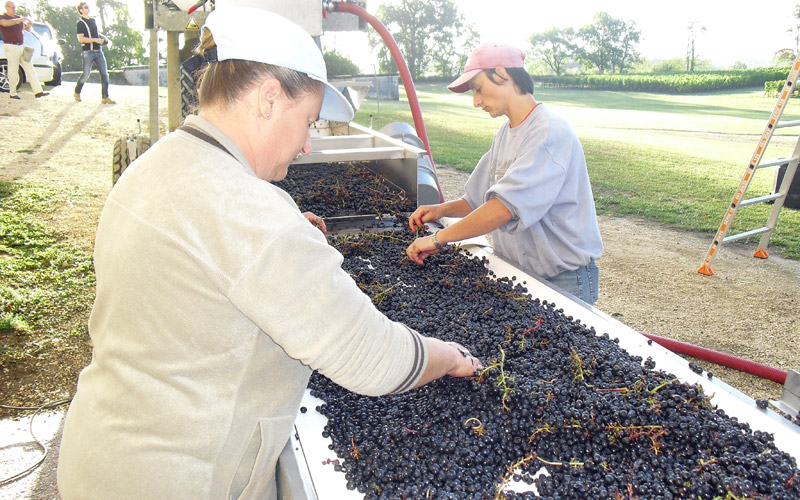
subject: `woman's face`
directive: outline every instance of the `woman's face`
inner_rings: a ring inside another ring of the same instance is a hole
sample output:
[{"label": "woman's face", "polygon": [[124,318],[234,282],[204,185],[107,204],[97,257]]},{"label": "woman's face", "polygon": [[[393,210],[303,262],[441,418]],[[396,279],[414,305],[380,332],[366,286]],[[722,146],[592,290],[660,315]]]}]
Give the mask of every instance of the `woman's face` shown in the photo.
[{"label": "woman's face", "polygon": [[260,178],[270,181],[282,180],[287,174],[289,164],[296,159],[299,154],[310,154],[311,148],[309,126],[318,120],[324,94],[321,85],[319,91],[302,95],[294,100],[284,96],[280,97],[276,102],[270,117],[278,126],[273,128],[273,136],[270,141],[270,150],[263,152],[271,159],[261,172],[256,172]]}]

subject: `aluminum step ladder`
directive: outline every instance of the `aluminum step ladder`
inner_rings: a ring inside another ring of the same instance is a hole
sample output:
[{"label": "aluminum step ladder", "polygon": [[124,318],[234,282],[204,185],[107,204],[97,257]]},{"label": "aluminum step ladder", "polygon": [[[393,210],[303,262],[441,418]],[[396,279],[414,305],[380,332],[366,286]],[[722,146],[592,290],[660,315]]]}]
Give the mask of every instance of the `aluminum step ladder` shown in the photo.
[{"label": "aluminum step ladder", "polygon": [[[769,241],[797,170],[800,153],[800,135],[791,157],[762,162],[762,158],[774,131],[780,128],[800,126],[800,120],[779,122],[785,107],[795,88],[800,70],[800,53],[798,53],[786,82],[759,142],[737,190],[708,251],[705,259],[698,272],[705,275],[712,275],[711,261],[722,244],[757,235],[762,235],[754,257],[765,259],[769,256],[766,250]],[[769,202],[775,203],[765,226],[733,235],[725,235],[737,211],[740,207]],[[775,193],[748,199],[743,199],[757,169],[787,165],[780,187]]]}]

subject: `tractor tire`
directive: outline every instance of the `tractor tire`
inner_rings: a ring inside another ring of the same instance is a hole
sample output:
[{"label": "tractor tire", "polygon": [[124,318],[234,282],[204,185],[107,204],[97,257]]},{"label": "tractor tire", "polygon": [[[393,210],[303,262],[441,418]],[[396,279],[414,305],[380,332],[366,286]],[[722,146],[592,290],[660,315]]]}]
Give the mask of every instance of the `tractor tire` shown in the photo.
[{"label": "tractor tire", "polygon": [[197,102],[196,82],[195,75],[200,68],[205,65],[204,60],[199,56],[192,56],[181,64],[180,84],[181,86],[181,121],[185,120],[186,116],[196,112]]},{"label": "tractor tire", "polygon": [[151,146],[149,138],[141,135],[131,135],[121,138],[116,141],[113,148],[112,171],[112,186],[117,182],[127,168],[135,159],[146,151]]}]

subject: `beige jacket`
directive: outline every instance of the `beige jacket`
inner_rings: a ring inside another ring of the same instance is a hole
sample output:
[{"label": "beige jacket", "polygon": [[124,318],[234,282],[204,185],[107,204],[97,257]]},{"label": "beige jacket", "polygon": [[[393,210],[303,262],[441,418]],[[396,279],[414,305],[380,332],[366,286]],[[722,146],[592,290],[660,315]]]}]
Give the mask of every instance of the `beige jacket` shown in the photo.
[{"label": "beige jacket", "polygon": [[97,230],[95,256],[98,292],[88,328],[94,345],[92,362],[80,375],[77,392],[66,419],[59,460],[58,483],[62,499],[275,499],[274,470],[278,455],[289,436],[311,369],[316,369],[344,387],[367,396],[406,391],[418,381],[428,359],[419,334],[381,315],[341,268],[342,257],[302,215],[286,192],[256,177],[233,142],[208,122],[190,115],[186,123],[204,130],[227,148],[236,158],[180,130],[162,139],[127,169],[107,199]]}]

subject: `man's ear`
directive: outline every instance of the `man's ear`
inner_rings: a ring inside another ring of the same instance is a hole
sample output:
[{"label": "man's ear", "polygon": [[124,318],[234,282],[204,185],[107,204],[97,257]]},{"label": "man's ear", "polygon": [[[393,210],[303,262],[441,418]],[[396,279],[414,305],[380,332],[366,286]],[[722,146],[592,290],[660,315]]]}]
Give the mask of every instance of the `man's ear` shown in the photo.
[{"label": "man's ear", "polygon": [[505,81],[511,81],[511,80],[510,76],[504,67],[499,67],[499,66],[495,68],[495,73],[499,76]]},{"label": "man's ear", "polygon": [[271,115],[274,103],[280,95],[282,91],[282,87],[279,81],[274,78],[266,78],[260,85],[257,92],[258,98],[259,115],[267,118]]}]

